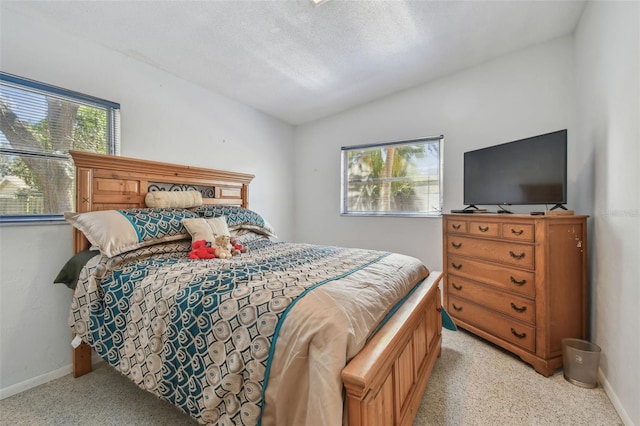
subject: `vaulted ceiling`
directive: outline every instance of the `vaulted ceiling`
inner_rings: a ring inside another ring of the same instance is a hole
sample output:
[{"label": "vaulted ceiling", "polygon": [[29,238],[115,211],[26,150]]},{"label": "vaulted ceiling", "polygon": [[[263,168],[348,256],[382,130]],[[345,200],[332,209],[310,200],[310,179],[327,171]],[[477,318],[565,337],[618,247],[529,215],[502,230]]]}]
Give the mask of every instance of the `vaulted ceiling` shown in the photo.
[{"label": "vaulted ceiling", "polygon": [[577,25],[584,7],[584,1],[434,1],[430,0],[360,1],[329,0],[315,6],[310,0],[250,1],[55,1],[2,0],[2,6],[29,17],[43,19],[62,30],[92,41],[253,107],[293,125],[315,120],[530,46],[572,33]]}]

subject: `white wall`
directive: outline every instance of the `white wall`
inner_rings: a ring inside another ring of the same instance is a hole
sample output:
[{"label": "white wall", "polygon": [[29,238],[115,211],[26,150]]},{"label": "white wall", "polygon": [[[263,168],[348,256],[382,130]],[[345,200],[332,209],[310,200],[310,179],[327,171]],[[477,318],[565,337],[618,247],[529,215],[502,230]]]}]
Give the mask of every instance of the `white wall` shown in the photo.
[{"label": "white wall", "polygon": [[[293,128],[273,118],[149,66],[65,33],[42,22],[34,21],[2,8],[1,24],[0,67],[5,72],[121,103],[122,155],[147,159],[251,173],[257,175],[250,187],[250,207],[264,215],[273,225],[283,239],[293,239],[293,172],[290,166],[293,162]],[[52,280],[71,253],[71,227],[64,225],[2,226],[0,232],[0,398],[69,371],[70,359],[70,331],[66,324],[71,294],[65,287],[52,284]]]},{"label": "white wall", "polygon": [[640,368],[637,361],[640,357],[640,172],[640,2],[590,2],[586,8],[575,35],[578,105],[578,134],[586,149],[592,153],[593,172],[584,178],[594,181],[595,197],[592,204],[593,225],[591,234],[592,340],[602,348],[600,367],[605,380],[605,388],[626,425],[640,425]]},{"label": "white wall", "polygon": [[[340,147],[345,146],[416,138],[444,134],[444,211],[462,208],[463,153],[469,150],[566,128],[569,134],[568,208],[576,207],[576,194],[586,192],[584,186],[591,183],[578,180],[582,158],[579,140],[575,138],[575,97],[573,79],[573,42],[571,37],[565,37],[484,64],[320,121],[298,127],[296,131],[296,236],[298,240],[397,251],[418,257],[431,269],[442,269],[441,232],[441,218],[365,218],[340,216]],[[526,212],[537,208],[513,206],[514,211]]]}]

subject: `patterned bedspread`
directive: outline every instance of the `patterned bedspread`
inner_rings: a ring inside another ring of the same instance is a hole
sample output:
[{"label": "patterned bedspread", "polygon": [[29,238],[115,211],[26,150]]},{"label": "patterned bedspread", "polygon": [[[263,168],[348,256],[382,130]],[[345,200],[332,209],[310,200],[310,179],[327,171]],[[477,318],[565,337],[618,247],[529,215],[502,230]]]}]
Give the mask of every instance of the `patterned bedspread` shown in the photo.
[{"label": "patterned bedspread", "polygon": [[189,241],[158,244],[109,258],[98,256],[91,259],[81,273],[72,304],[70,323],[72,329],[102,357],[139,386],[176,405],[201,423],[222,424],[294,424],[312,419],[323,424],[340,424],[342,420],[340,370],[364,345],[367,337],[384,316],[428,271],[416,259],[395,254],[366,250],[274,242],[263,237],[246,242],[250,252],[227,260],[189,260]]}]

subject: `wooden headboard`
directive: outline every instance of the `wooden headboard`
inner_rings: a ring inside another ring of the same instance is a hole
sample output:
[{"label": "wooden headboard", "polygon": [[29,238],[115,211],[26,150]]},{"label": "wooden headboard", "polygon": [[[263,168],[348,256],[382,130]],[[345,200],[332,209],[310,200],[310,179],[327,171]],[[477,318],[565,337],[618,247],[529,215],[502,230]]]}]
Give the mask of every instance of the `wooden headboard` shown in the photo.
[{"label": "wooden headboard", "polygon": [[[69,151],[76,166],[76,212],[145,207],[145,196],[149,191],[160,190],[167,190],[171,191],[193,189],[198,190],[202,193],[205,204],[215,204],[236,205],[248,208],[249,184],[255,175],[144,160],[125,157],[98,154],[78,151]],[[74,253],[87,249],[90,245],[81,232],[74,229]]]}]

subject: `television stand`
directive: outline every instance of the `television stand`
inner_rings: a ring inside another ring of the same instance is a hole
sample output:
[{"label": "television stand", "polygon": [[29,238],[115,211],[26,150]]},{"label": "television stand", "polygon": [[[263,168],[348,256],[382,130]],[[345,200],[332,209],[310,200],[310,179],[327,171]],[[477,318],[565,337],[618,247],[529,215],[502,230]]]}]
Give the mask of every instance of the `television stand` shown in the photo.
[{"label": "television stand", "polygon": [[460,210],[451,210],[451,213],[484,213],[488,211],[485,209],[481,209],[476,206],[472,204]]},{"label": "television stand", "polygon": [[471,212],[475,211],[482,212],[486,212],[486,209],[481,209],[476,206],[472,204],[471,204],[468,206],[461,210],[465,212]]},{"label": "television stand", "polygon": [[551,208],[547,210],[552,211],[558,209],[567,210],[567,209],[564,205],[560,204],[556,204]]}]

